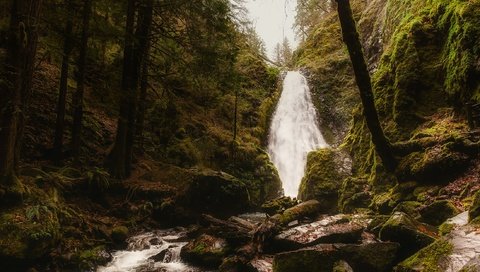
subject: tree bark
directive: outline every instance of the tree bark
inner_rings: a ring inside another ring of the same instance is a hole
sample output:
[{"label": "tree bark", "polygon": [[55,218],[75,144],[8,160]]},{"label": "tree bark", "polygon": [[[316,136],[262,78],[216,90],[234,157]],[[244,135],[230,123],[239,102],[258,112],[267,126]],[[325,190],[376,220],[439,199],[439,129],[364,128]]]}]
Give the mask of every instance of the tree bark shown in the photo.
[{"label": "tree bark", "polygon": [[88,45],[89,33],[89,26],[92,9],[92,0],[85,0],[84,4],[82,24],[82,32],[79,55],[78,64],[77,89],[73,97],[73,113],[72,136],[72,154],[77,162],[80,154],[81,140],[82,129],[83,113],[83,101],[85,85],[86,63]]},{"label": "tree bark", "polygon": [[126,27],[124,47],[123,65],[122,84],[121,91],[120,108],[115,141],[106,159],[105,165],[108,169],[111,176],[121,179],[126,177],[126,155],[127,135],[129,115],[129,103],[128,99],[131,97],[132,67],[133,62],[134,40],[135,5],[135,0],[128,0],[127,12]]},{"label": "tree bark", "polygon": [[395,169],[397,162],[393,155],[391,144],[385,136],[378,117],[377,111],[375,107],[374,97],[372,89],[371,79],[367,67],[364,57],[361,44],[354,19],[349,0],[337,0],[338,11],[343,35],[343,40],[347,46],[354,71],[357,84],[359,88],[363,109],[363,113],[372,138],[375,148],[385,167],[388,171],[392,171]]},{"label": "tree bark", "polygon": [[150,47],[150,41],[145,52],[144,60],[142,66],[140,85],[139,103],[138,114],[137,118],[136,131],[138,146],[141,152],[143,152],[144,146],[144,141],[143,137],[145,122],[146,106],[146,102],[148,86],[149,63],[150,61],[149,55]]},{"label": "tree bark", "polygon": [[21,140],[23,135],[24,115],[27,109],[27,103],[31,90],[31,86],[37,42],[37,21],[41,4],[41,0],[13,0],[11,6],[11,15],[8,33],[8,40],[5,64],[3,68],[5,81],[0,88],[0,131],[0,183],[5,184],[5,183],[14,181],[16,169],[20,155]]},{"label": "tree bark", "polygon": [[72,35],[73,29],[73,13],[72,15],[73,7],[73,0],[65,0],[65,7],[67,10],[67,20],[65,28],[64,39],[64,46],[62,64],[61,71],[60,84],[59,95],[57,105],[57,113],[55,134],[53,150],[54,152],[55,160],[59,161],[62,159],[63,145],[63,141],[65,122],[66,94],[67,96],[68,88],[69,66],[70,57],[73,47],[73,39]]}]

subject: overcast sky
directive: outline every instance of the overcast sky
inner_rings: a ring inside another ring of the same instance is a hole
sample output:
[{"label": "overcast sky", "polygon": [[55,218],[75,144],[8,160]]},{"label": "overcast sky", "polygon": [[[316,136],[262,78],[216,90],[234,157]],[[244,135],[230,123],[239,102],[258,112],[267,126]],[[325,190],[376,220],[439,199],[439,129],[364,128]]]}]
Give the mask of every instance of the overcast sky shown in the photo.
[{"label": "overcast sky", "polygon": [[282,42],[284,37],[288,38],[293,48],[297,46],[298,42],[296,41],[293,27],[295,15],[295,11],[297,0],[246,0],[246,6],[249,12],[249,16],[251,20],[256,28],[257,32],[264,41],[266,46],[268,55],[272,58],[275,45],[279,42]]}]

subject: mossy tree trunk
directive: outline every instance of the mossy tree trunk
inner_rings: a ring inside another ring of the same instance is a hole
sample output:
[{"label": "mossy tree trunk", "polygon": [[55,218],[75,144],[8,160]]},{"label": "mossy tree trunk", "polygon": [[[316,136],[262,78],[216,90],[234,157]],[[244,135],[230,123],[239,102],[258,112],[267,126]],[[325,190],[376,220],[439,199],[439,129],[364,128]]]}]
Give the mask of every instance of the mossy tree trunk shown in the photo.
[{"label": "mossy tree trunk", "polygon": [[363,109],[363,113],[368,127],[372,137],[372,141],[378,154],[382,160],[383,164],[387,170],[392,171],[395,169],[397,163],[393,155],[391,145],[385,135],[380,123],[375,105],[370,75],[368,71],[359,37],[350,4],[349,0],[337,0],[338,13],[340,20],[344,41],[347,46],[354,71],[357,84],[359,88]]},{"label": "mossy tree trunk", "polygon": [[64,38],[64,43],[62,65],[61,69],[60,84],[59,93],[56,112],[57,113],[54,143],[53,152],[54,150],[55,160],[59,161],[62,159],[63,145],[63,140],[65,124],[65,118],[66,98],[68,87],[69,67],[70,57],[73,47],[73,34],[72,36],[73,28],[73,0],[65,0],[65,7],[67,10],[67,19],[65,27]]},{"label": "mossy tree trunk", "polygon": [[20,156],[21,139],[23,134],[24,118],[27,108],[28,97],[30,96],[32,78],[33,74],[37,43],[37,25],[41,1],[39,0],[11,0],[11,13],[5,62],[2,68],[5,80],[0,83],[0,183],[2,185],[15,180],[16,169]]},{"label": "mossy tree trunk", "polygon": [[82,129],[83,113],[83,105],[85,84],[86,64],[89,34],[89,29],[90,19],[92,11],[92,0],[85,0],[83,8],[82,23],[82,34],[80,44],[80,49],[78,61],[77,89],[73,97],[73,113],[72,136],[72,154],[77,162],[80,154],[81,140]]}]

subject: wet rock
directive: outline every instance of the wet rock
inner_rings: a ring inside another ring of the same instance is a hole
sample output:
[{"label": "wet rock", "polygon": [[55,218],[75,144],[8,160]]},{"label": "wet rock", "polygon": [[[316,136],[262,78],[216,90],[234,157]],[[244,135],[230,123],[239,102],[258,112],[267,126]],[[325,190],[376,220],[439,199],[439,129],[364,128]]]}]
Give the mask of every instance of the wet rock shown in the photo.
[{"label": "wet rock", "polygon": [[399,272],[424,271],[438,272],[479,271],[480,249],[480,235],[478,232],[478,227],[470,224],[465,226],[455,225],[449,234],[439,239],[429,246],[421,250],[417,253],[404,261],[397,266],[395,271]]},{"label": "wet rock", "polygon": [[343,216],[338,216],[334,217],[329,217],[319,221],[303,225],[283,231],[274,238],[274,244],[276,245],[275,249],[286,250],[293,250],[315,245],[321,243],[354,243],[360,240],[364,227],[354,223],[346,222],[342,222]]},{"label": "wet rock", "polygon": [[276,221],[281,225],[285,225],[293,221],[301,219],[305,217],[312,217],[318,214],[321,209],[321,205],[319,201],[315,200],[311,200],[302,203],[286,210],[281,214],[277,214],[271,218]]},{"label": "wet rock", "polygon": [[182,248],[181,253],[182,259],[190,263],[201,266],[211,268],[218,268],[221,264],[227,253],[227,248],[226,241],[222,239],[214,237],[209,235],[204,234],[196,239],[190,242]]},{"label": "wet rock", "polygon": [[382,227],[379,235],[381,240],[386,241],[398,242],[401,246],[400,254],[400,258],[405,258],[412,255],[412,254],[434,242],[437,235],[436,230],[434,227],[421,223],[405,214],[400,212],[395,212]]},{"label": "wet rock", "polygon": [[327,148],[315,151],[308,154],[306,171],[305,176],[302,180],[299,191],[299,199],[304,200],[309,200],[314,199],[320,202],[321,211],[327,213],[333,213],[338,210],[337,203],[338,205],[339,191],[343,181],[351,172],[351,163],[347,155],[346,155],[340,150],[336,150]]},{"label": "wet rock", "polygon": [[250,197],[246,185],[241,181],[232,176],[222,172],[217,172],[209,170],[204,170],[202,173],[197,175],[192,181],[183,198],[184,201],[189,208],[197,212],[202,212],[214,215],[231,215],[241,213],[249,209],[250,205]]},{"label": "wet rock", "polygon": [[312,272],[329,272],[333,271],[334,267],[338,265],[338,261],[344,260],[355,271],[367,271],[371,272],[382,271],[390,271],[394,263],[399,246],[397,243],[385,242],[374,242],[376,243],[360,244],[323,244],[299,250],[277,254],[274,259],[273,268],[273,272],[289,272],[293,271]]},{"label": "wet rock", "polygon": [[341,260],[336,263],[335,263],[333,268],[333,272],[354,272],[352,267],[346,262],[342,260]]},{"label": "wet rock", "polygon": [[451,201],[445,200],[440,200],[433,203],[421,209],[420,210],[421,217],[422,221],[428,224],[435,226],[439,226],[448,219],[460,213],[460,211],[455,207]]}]

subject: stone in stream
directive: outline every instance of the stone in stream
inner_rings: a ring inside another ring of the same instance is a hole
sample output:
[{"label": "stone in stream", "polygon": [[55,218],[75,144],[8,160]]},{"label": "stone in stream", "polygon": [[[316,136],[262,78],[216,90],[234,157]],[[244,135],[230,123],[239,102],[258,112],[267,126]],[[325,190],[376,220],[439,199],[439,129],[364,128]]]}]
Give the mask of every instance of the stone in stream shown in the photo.
[{"label": "stone in stream", "polygon": [[[429,246],[421,250],[401,263],[396,267],[395,271],[400,272],[413,272],[418,271],[441,272],[467,272],[480,271],[480,226],[475,224],[464,225],[463,220],[450,220],[454,226],[452,231],[444,237],[442,237]],[[462,213],[458,218],[467,218]]]},{"label": "stone in stream", "polygon": [[399,248],[399,244],[390,242],[373,242],[364,244],[322,244],[294,251],[277,254],[274,258],[273,267],[273,272],[331,272],[337,266],[339,261],[343,260],[355,271],[382,272],[390,271],[394,264],[397,254]]},{"label": "stone in stream", "polygon": [[217,268],[221,265],[223,260],[227,254],[227,245],[225,240],[208,235],[204,234],[196,239],[190,242],[182,248],[181,253],[181,258],[187,262],[192,264],[210,268]]},{"label": "stone in stream", "polygon": [[349,222],[344,215],[337,215],[335,216],[327,217],[319,221],[299,226],[280,232],[274,239],[274,248],[278,251],[293,250],[315,245],[321,243],[354,243],[360,240],[364,227],[355,223]]},{"label": "stone in stream", "polygon": [[403,259],[410,256],[419,250],[434,242],[437,236],[437,231],[434,227],[421,223],[402,212],[395,212],[382,227],[380,231],[380,240],[387,241],[397,242],[401,245],[400,258]]}]

